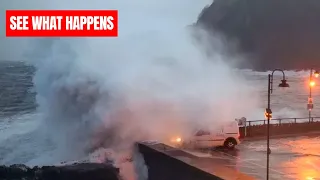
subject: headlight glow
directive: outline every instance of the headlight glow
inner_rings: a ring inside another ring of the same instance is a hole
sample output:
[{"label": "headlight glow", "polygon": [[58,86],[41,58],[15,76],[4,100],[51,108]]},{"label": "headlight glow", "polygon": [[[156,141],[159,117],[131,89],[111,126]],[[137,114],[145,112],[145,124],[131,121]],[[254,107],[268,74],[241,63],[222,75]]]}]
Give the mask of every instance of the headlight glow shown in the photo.
[{"label": "headlight glow", "polygon": [[178,137],[171,139],[172,142],[177,143],[183,142],[181,141],[183,140],[179,137]]}]

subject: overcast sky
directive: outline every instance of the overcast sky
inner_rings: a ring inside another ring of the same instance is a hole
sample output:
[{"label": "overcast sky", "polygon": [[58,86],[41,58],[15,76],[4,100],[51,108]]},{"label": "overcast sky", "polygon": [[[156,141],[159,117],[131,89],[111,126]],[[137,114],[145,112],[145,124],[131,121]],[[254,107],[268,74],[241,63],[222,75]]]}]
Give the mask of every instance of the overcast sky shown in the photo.
[{"label": "overcast sky", "polygon": [[[24,60],[23,55],[24,50],[27,46],[28,38],[6,38],[5,35],[5,10],[10,9],[32,9],[32,7],[37,8],[37,5],[34,5],[36,1],[34,0],[27,0],[29,1],[21,0],[1,0],[1,4],[0,9],[1,12],[0,17],[0,24],[2,24],[0,27],[0,60]],[[39,3],[39,7],[43,6]]]},{"label": "overcast sky", "polygon": [[[118,9],[120,13],[119,14],[119,18],[123,19],[128,18],[132,19],[132,17],[125,17],[121,11],[139,11],[137,7],[141,8],[145,8],[150,13],[158,13],[154,11],[158,11],[164,16],[170,17],[172,16],[176,17],[178,13],[181,18],[178,22],[184,24],[192,18],[196,21],[200,9],[211,2],[211,0],[202,0],[195,4],[196,1],[190,0],[181,2],[180,0],[168,3],[167,1],[161,1],[161,2],[154,0],[147,1],[143,0],[127,1],[119,1],[97,0],[91,0],[89,4],[87,0],[67,0],[69,1],[59,0],[50,1],[46,0],[1,0],[1,4],[0,9],[1,12],[0,17],[0,23],[3,24],[0,28],[0,60],[25,60],[24,54],[26,50],[30,45],[28,45],[31,38],[5,38],[5,10],[10,9]],[[129,24],[131,28],[135,28],[135,25]],[[120,27],[119,31],[127,24],[125,24]],[[150,19],[150,21],[158,21],[160,20]],[[143,7],[140,5],[143,4]]]}]

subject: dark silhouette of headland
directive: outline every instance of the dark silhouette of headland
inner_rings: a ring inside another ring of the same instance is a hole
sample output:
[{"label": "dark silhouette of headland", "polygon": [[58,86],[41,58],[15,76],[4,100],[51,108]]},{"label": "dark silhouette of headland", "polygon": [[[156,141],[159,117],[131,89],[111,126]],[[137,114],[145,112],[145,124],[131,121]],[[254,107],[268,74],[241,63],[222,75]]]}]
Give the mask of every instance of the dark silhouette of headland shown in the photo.
[{"label": "dark silhouette of headland", "polygon": [[203,10],[199,17],[197,24],[201,24],[211,31],[216,31],[222,33],[227,38],[229,42],[237,42],[239,52],[243,53],[247,55],[246,62],[240,64],[245,68],[251,68],[255,70],[267,70],[276,68],[280,68],[290,70],[299,70],[312,68],[320,68],[320,0],[215,0],[212,4]]}]

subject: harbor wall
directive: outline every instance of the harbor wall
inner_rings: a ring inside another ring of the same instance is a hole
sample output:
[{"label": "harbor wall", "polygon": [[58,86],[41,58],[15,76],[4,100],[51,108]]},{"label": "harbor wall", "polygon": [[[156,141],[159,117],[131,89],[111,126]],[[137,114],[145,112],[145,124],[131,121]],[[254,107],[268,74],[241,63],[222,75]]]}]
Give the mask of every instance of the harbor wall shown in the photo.
[{"label": "harbor wall", "polygon": [[159,151],[155,149],[150,146],[144,144],[138,143],[137,145],[140,153],[142,154],[145,162],[148,168],[148,180],[169,180],[173,179],[180,180],[178,179],[185,180],[223,180],[216,176],[201,170],[184,162],[173,157],[163,152]]},{"label": "harbor wall", "polygon": [[[312,133],[313,132],[320,131],[320,122],[305,122],[303,123],[288,123],[270,124],[270,136],[293,135],[292,136],[296,135]],[[267,124],[261,124],[259,125],[252,125],[245,127],[240,127],[240,137],[243,138],[265,137],[267,136]]]}]

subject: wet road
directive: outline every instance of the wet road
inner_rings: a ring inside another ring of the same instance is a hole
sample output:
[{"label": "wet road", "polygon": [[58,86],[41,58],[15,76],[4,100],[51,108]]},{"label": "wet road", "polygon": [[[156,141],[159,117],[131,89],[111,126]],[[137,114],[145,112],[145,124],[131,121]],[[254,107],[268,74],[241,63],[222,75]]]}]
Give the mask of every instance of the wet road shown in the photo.
[{"label": "wet road", "polygon": [[[272,152],[270,155],[270,160],[269,179],[279,180],[277,179],[300,180],[320,180],[320,137],[297,137],[299,138],[272,139],[270,147]],[[188,150],[186,151],[198,157],[201,157],[195,164],[203,167],[208,166],[212,166],[214,164],[226,167],[226,169],[233,169],[253,177],[256,179],[266,179],[266,140],[261,141],[243,142],[236,150],[230,151],[220,150],[196,152]]]}]

